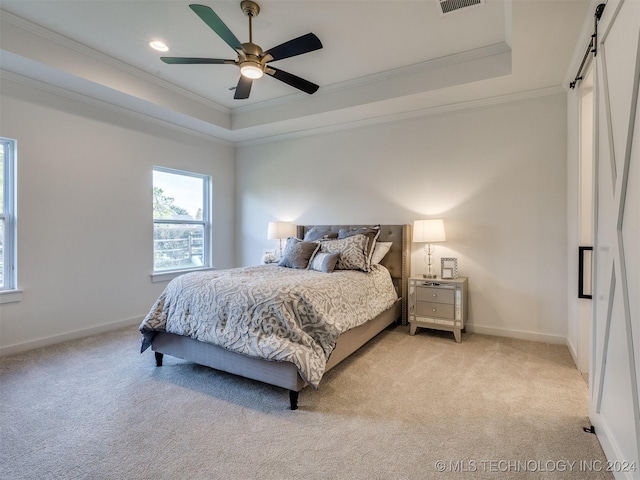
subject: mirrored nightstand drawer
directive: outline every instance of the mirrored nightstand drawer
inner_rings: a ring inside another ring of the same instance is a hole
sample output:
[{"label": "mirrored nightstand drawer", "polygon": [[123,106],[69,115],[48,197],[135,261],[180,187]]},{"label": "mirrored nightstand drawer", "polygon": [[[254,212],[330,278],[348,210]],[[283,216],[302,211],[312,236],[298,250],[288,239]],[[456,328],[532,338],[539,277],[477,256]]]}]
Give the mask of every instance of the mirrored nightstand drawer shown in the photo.
[{"label": "mirrored nightstand drawer", "polygon": [[452,304],[425,302],[418,301],[416,305],[416,315],[420,316],[433,317],[437,317],[449,319],[454,319],[454,305]]},{"label": "mirrored nightstand drawer", "polygon": [[417,286],[416,291],[416,298],[418,301],[431,302],[454,304],[455,289],[449,289],[430,287]]}]

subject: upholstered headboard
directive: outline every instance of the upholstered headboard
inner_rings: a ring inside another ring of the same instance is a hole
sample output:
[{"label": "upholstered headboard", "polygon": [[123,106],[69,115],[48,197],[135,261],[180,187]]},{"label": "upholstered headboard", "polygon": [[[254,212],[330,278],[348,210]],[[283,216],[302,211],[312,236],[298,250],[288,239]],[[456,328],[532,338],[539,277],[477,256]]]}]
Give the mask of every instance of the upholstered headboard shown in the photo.
[{"label": "upholstered headboard", "polygon": [[[408,292],[408,280],[410,276],[410,258],[411,236],[411,225],[380,225],[380,234],[377,241],[386,242],[394,242],[389,252],[380,263],[388,269],[394,282],[398,294],[402,299],[402,318],[403,324],[407,324]],[[315,227],[337,233],[340,229],[358,227],[364,227],[364,225],[312,225],[307,226],[299,225],[297,228],[297,236],[302,239],[308,230]]]}]

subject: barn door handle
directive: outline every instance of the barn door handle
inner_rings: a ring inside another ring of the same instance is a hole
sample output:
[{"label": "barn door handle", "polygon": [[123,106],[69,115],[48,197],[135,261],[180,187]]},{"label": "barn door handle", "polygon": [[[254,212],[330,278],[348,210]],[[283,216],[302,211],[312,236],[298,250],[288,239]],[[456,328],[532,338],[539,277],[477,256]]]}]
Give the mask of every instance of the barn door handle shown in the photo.
[{"label": "barn door handle", "polygon": [[[592,253],[593,247],[589,246],[579,246],[578,284],[579,289],[578,292],[578,297],[590,299],[592,298],[591,281],[591,276],[593,260],[593,255]],[[587,268],[588,275],[585,279],[585,259],[588,255]],[[586,256],[585,252],[592,252]]]}]

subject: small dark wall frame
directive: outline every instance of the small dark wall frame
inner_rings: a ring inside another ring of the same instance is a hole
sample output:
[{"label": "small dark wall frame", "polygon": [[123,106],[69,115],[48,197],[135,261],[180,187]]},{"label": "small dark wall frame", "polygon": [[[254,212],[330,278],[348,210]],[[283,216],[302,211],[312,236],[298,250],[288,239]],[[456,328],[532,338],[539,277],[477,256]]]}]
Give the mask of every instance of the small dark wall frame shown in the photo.
[{"label": "small dark wall frame", "polygon": [[[593,247],[587,246],[579,246],[578,283],[578,297],[581,298],[592,299],[592,294],[591,276],[593,261]],[[586,278],[584,273],[588,274]],[[587,254],[586,252],[591,252]]]}]

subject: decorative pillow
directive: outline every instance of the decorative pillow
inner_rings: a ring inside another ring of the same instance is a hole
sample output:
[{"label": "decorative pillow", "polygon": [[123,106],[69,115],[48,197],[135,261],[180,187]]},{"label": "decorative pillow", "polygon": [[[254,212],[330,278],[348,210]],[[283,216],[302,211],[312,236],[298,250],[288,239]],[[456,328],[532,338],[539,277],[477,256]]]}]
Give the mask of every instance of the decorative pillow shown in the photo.
[{"label": "decorative pillow", "polygon": [[340,229],[338,233],[338,238],[340,239],[359,234],[363,234],[376,237],[376,239],[379,234],[380,230],[380,225],[376,225],[372,226],[365,226],[345,228]]},{"label": "decorative pillow", "polygon": [[371,259],[371,264],[379,264],[386,255],[390,250],[393,242],[376,242],[376,243]]},{"label": "decorative pillow", "polygon": [[361,270],[366,272],[370,271],[370,265],[367,256],[367,247],[369,242],[369,238],[361,233],[341,239],[331,240],[327,240],[319,242],[320,250],[321,253],[339,253],[339,258],[335,268],[342,270]]},{"label": "decorative pillow", "polygon": [[288,240],[281,259],[278,265],[284,267],[300,269],[307,269],[309,265],[310,260],[319,248],[319,244],[314,242],[306,242],[291,236]]},{"label": "decorative pillow", "polygon": [[339,253],[326,253],[319,252],[313,257],[308,269],[326,273],[331,273],[335,268],[340,255]]},{"label": "decorative pillow", "polygon": [[303,241],[314,241],[322,239],[334,239],[338,237],[338,232],[332,232],[329,228],[323,227],[325,228],[319,227],[313,227],[306,232]]},{"label": "decorative pillow", "polygon": [[353,227],[338,230],[338,239],[346,238],[352,236],[360,234],[366,235],[369,239],[368,247],[365,254],[369,263],[378,237],[380,233],[380,225],[373,226]]}]

